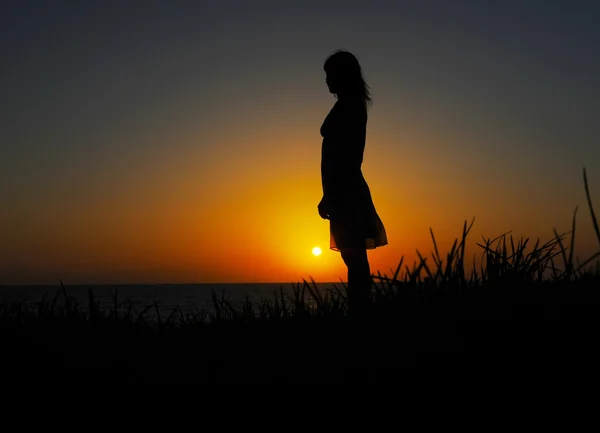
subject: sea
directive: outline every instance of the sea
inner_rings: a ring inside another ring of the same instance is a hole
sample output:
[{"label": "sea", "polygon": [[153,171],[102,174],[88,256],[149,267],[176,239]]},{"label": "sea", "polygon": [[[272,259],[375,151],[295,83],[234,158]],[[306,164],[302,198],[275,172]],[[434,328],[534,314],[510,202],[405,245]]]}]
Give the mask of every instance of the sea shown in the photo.
[{"label": "sea", "polygon": [[[34,308],[44,299],[51,302],[56,298],[57,305],[64,305],[65,295],[71,302],[76,301],[81,311],[88,311],[90,291],[99,307],[113,308],[115,301],[120,311],[124,311],[131,307],[135,311],[140,311],[151,305],[152,307],[147,311],[154,315],[158,309],[163,314],[169,314],[175,309],[184,313],[191,312],[214,312],[214,295],[220,300],[225,300],[235,308],[248,300],[256,305],[282,297],[287,301],[293,299],[297,290],[301,291],[305,283],[200,283],[199,284],[92,284],[64,285],[64,290],[60,284],[54,285],[0,285],[0,303],[6,306],[20,303]],[[316,287],[323,294],[338,290],[343,291],[343,283],[316,283]],[[310,303],[311,299],[308,289],[304,289],[306,302]]]}]

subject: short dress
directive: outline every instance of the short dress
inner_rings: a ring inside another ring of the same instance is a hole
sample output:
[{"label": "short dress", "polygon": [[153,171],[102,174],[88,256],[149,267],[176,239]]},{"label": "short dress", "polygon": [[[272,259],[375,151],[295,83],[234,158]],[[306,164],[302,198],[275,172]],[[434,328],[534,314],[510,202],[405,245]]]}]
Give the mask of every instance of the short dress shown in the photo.
[{"label": "short dress", "polygon": [[336,102],[323,122],[320,131],[323,138],[322,145],[321,170],[323,198],[331,203],[332,209],[330,216],[330,249],[337,251],[344,248],[374,249],[388,244],[386,230],[375,208],[368,185],[361,170],[366,138],[367,110],[360,97]]}]

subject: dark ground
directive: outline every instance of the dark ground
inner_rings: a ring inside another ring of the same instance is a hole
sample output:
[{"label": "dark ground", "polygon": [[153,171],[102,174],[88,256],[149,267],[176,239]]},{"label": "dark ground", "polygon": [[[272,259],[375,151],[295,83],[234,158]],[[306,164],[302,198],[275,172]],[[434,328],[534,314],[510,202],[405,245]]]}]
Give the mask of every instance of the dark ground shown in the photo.
[{"label": "dark ground", "polygon": [[440,370],[469,373],[478,371],[488,374],[499,369],[505,372],[523,372],[530,369],[554,375],[574,369],[595,371],[600,364],[598,346],[600,326],[597,287],[591,284],[584,287],[518,289],[456,295],[437,295],[421,301],[406,301],[400,304],[383,304],[364,320],[328,319],[266,321],[244,324],[229,321],[219,325],[198,327],[185,330],[157,330],[122,322],[73,323],[66,321],[34,321],[18,326],[4,323],[2,329],[4,382],[41,384],[96,383],[376,383],[401,382],[416,371],[429,373]]}]

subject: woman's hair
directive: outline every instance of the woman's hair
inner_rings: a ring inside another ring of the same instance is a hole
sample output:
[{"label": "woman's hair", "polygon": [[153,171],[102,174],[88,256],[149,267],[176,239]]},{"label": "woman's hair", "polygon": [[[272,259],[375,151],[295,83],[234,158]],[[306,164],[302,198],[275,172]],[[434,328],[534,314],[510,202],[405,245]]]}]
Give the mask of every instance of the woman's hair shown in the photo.
[{"label": "woman's hair", "polygon": [[363,76],[361,67],[356,57],[348,51],[340,49],[336,51],[327,58],[324,64],[324,68],[325,72],[335,77],[337,86],[339,91],[355,94],[359,95],[366,106],[371,105],[372,101],[369,88]]}]

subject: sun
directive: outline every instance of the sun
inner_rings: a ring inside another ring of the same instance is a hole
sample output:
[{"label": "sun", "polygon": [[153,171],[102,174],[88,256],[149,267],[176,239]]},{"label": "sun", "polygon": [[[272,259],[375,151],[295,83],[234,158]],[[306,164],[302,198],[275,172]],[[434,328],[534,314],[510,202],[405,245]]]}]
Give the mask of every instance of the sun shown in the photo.
[{"label": "sun", "polygon": [[314,256],[318,256],[321,255],[322,251],[321,248],[319,248],[318,246],[313,248],[312,252]]}]

